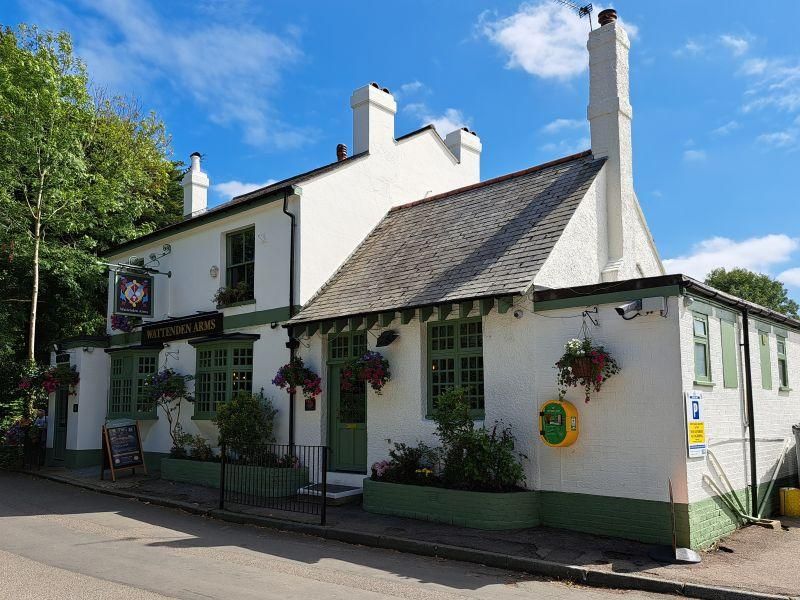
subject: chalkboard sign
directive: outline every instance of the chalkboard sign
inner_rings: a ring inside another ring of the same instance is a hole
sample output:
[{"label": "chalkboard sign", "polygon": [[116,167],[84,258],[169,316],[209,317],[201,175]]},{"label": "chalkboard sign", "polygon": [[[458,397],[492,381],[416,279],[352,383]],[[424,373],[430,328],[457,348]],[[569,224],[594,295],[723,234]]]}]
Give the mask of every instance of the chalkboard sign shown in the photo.
[{"label": "chalkboard sign", "polygon": [[103,463],[101,473],[102,480],[106,469],[111,470],[112,480],[116,481],[116,471],[126,469],[134,469],[140,466],[147,473],[142,450],[138,423],[134,421],[107,422],[102,428],[103,454]]}]

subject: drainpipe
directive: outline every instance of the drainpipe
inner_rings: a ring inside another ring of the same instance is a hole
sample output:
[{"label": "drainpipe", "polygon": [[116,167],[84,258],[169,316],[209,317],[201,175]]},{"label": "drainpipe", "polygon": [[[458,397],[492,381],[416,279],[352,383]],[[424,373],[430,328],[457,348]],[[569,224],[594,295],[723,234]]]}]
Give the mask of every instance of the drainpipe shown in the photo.
[{"label": "drainpipe", "polygon": [[756,456],[755,422],[753,392],[751,362],[751,354],[749,330],[749,312],[746,307],[742,309],[743,327],[743,338],[746,400],[749,436],[751,495],[752,509],[751,514],[758,515],[758,486]]},{"label": "drainpipe", "polygon": [[[288,205],[289,191],[284,191],[283,212],[291,219],[290,232],[289,284],[289,320],[294,316],[295,296],[295,240],[296,216],[288,210]],[[295,392],[291,392],[289,396],[289,445],[294,447],[295,439]],[[290,362],[293,361],[296,355],[297,344],[294,338],[293,331],[293,327],[287,327],[288,339],[286,346],[289,348],[290,356]]]}]

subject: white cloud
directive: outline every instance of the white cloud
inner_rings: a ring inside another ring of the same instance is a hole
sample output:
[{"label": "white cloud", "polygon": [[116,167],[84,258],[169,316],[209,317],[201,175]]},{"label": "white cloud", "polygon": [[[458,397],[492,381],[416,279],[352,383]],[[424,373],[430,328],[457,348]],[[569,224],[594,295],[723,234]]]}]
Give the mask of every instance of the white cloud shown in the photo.
[{"label": "white cloud", "polygon": [[704,150],[692,149],[688,149],[683,152],[683,157],[684,161],[689,162],[701,162],[706,160],[707,156],[706,152]]},{"label": "white cloud", "polygon": [[275,179],[270,179],[262,183],[255,183],[243,182],[236,180],[232,180],[216,184],[212,184],[212,190],[222,198],[229,199],[275,183]]},{"label": "white cloud", "polygon": [[797,139],[795,131],[791,130],[790,130],[761,134],[756,139],[756,143],[775,148],[786,148],[794,145]]},{"label": "white cloud", "polygon": [[674,55],[679,57],[688,56],[696,56],[700,54],[705,52],[705,46],[697,41],[692,39],[688,39],[685,44],[673,52]]},{"label": "white cloud", "polygon": [[732,120],[727,123],[715,129],[710,132],[714,135],[723,136],[727,135],[740,128],[740,124],[736,120]]},{"label": "white cloud", "polygon": [[800,267],[796,267],[789,269],[782,272],[776,278],[785,284],[788,286],[800,288]]},{"label": "white cloud", "polygon": [[571,155],[589,149],[591,144],[589,137],[582,137],[576,140],[566,139],[555,142],[546,143],[540,147],[540,150],[551,153],[557,153],[561,155]]},{"label": "white cloud", "polygon": [[126,93],[146,87],[166,91],[183,103],[194,102],[215,123],[240,128],[245,142],[259,146],[293,147],[305,142],[308,133],[283,123],[275,113],[270,96],[280,90],[283,73],[302,58],[296,27],[275,33],[244,20],[234,20],[230,15],[209,19],[201,12],[190,11],[177,21],[168,21],[155,12],[148,3],[129,0],[112,0],[97,3],[84,0],[81,14],[51,0],[43,0],[31,5],[32,17],[51,21],[48,26],[65,28],[74,34],[77,54],[86,60],[91,74],[99,85],[109,87],[112,92]]},{"label": "white cloud", "polygon": [[418,94],[427,90],[426,86],[421,82],[415,79],[414,81],[401,84],[398,89],[392,93],[398,101],[400,98]]},{"label": "white cloud", "polygon": [[785,234],[772,234],[760,237],[751,238],[738,242],[728,238],[714,237],[700,242],[693,247],[691,253],[663,261],[668,273],[683,273],[702,280],[714,268],[723,267],[727,269],[739,267],[759,272],[769,272],[772,267],[788,261],[793,253],[800,247],[800,241]]},{"label": "white cloud", "polygon": [[462,127],[469,125],[470,119],[465,117],[461,110],[453,108],[447,108],[443,112],[438,114],[431,110],[423,103],[413,103],[406,106],[404,110],[412,114],[419,119],[420,125],[433,124],[440,136],[443,138],[448,134]]},{"label": "white cloud", "polygon": [[584,129],[588,128],[588,121],[581,119],[572,119],[558,118],[542,127],[541,132],[548,134],[553,134],[565,130],[569,130]]},{"label": "white cloud", "polygon": [[720,43],[730,49],[734,56],[739,56],[745,53],[749,48],[749,41],[741,37],[728,34],[724,34],[719,37]]},{"label": "white cloud", "polygon": [[[538,77],[566,80],[582,73],[588,67],[588,55],[586,48],[588,29],[586,19],[578,18],[575,12],[566,6],[547,1],[534,4],[521,4],[516,13],[501,19],[485,11],[478,22],[478,31],[493,43],[503,49],[508,55],[507,68],[519,68]],[[635,25],[623,23],[630,37],[635,37],[639,31]],[[595,6],[596,13],[601,10],[601,6]]]}]

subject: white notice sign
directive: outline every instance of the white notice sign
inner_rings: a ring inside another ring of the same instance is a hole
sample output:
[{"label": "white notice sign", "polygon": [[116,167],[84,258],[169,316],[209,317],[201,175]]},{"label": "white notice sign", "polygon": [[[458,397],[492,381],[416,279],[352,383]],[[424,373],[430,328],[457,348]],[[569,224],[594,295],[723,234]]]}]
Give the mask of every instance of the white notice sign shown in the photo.
[{"label": "white notice sign", "polygon": [[686,413],[687,445],[689,458],[705,457],[707,453],[707,444],[704,419],[703,418],[703,396],[702,392],[693,391],[685,393]]}]

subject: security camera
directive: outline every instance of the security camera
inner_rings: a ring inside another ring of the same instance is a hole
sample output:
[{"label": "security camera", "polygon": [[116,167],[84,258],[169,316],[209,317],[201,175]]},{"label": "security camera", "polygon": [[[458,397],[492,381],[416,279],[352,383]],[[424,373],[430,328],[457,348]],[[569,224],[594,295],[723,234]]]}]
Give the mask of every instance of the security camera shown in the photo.
[{"label": "security camera", "polygon": [[628,302],[615,308],[615,310],[619,316],[620,316],[624,319],[629,318],[635,318],[642,309],[642,303],[641,299]]}]

